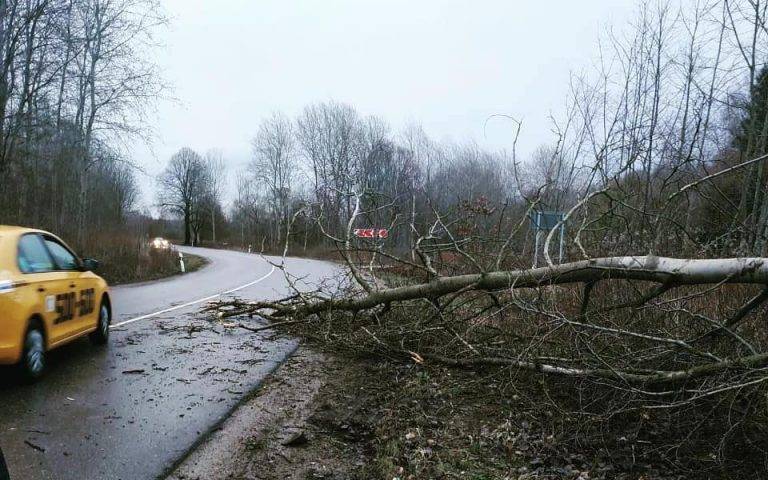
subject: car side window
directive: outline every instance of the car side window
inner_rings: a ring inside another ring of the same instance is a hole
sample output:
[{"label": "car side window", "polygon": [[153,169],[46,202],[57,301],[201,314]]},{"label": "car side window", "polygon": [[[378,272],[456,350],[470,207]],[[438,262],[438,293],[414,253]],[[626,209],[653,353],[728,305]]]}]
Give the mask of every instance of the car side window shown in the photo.
[{"label": "car side window", "polygon": [[54,239],[46,237],[45,239],[45,243],[54,259],[59,270],[79,270],[79,263],[76,257],[65,247]]},{"label": "car side window", "polygon": [[55,266],[51,257],[41,237],[36,234],[28,234],[21,237],[19,241],[18,254],[18,265],[20,270],[24,273],[35,273],[48,272],[54,270]]}]

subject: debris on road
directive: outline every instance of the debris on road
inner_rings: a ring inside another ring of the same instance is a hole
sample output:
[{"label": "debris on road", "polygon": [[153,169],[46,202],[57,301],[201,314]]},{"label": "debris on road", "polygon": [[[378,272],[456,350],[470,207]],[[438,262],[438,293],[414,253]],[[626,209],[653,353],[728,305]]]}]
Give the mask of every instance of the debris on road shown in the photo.
[{"label": "debris on road", "polygon": [[24,440],[24,443],[33,449],[42,453],[43,453],[47,450],[46,449],[40,446],[35,444],[28,440]]},{"label": "debris on road", "polygon": [[283,478],[293,480],[312,478],[352,478],[343,474],[353,472],[354,465],[365,464],[364,458],[355,446],[344,445],[322,432],[310,419],[316,414],[321,402],[317,402],[319,389],[337,373],[337,366],[328,362],[323,355],[301,349],[268,379],[250,400],[245,403],[171,474],[167,480],[183,480],[209,478]]}]

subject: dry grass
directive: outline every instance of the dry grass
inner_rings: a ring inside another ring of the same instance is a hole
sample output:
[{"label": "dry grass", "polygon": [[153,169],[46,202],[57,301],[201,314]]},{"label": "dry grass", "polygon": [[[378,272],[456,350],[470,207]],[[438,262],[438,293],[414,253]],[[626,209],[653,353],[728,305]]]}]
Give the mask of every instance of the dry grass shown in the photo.
[{"label": "dry grass", "polygon": [[[105,232],[91,235],[84,246],[77,249],[85,257],[95,258],[101,262],[98,273],[102,276],[111,284],[119,284],[153,280],[179,274],[180,268],[177,252],[170,250],[159,250],[150,248],[148,240],[128,232]],[[200,268],[205,262],[201,257],[185,255],[186,270],[190,272]]]}]

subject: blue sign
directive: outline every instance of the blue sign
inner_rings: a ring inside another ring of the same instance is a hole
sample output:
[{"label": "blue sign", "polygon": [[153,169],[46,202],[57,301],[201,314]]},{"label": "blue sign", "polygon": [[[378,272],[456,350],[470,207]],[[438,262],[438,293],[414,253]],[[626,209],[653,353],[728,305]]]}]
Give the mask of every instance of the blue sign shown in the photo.
[{"label": "blue sign", "polygon": [[529,213],[529,218],[534,229],[538,231],[549,231],[555,228],[565,217],[565,213],[561,212],[547,211],[534,211]]}]

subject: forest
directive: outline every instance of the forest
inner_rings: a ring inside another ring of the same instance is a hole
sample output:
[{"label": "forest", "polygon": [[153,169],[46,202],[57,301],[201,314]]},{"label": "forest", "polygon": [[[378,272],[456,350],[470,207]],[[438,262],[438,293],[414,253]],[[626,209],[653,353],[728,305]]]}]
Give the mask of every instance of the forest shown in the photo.
[{"label": "forest", "polygon": [[[763,23],[766,5],[758,1],[640,3],[635,21],[625,29],[608,28],[597,45],[595,63],[572,75],[562,112],[552,115],[552,139],[522,159],[515,146],[526,134],[526,125],[511,112],[490,113],[486,122],[503,122],[509,126],[509,149],[491,152],[474,142],[441,142],[433,140],[417,123],[395,131],[383,118],[360,113],[351,105],[329,100],[308,105],[293,118],[278,112],[259,122],[252,140],[252,160],[248,167],[234,173],[235,180],[227,187],[236,194],[228,215],[230,240],[281,251],[288,224],[294,222],[291,246],[299,252],[317,244],[339,243],[359,199],[358,226],[391,227],[387,247],[409,250],[422,232],[442,217],[435,229],[452,230],[457,239],[482,238],[525,258],[533,255],[533,238],[528,224],[520,220],[533,210],[566,212],[567,257],[648,254],[704,257],[764,254],[768,217],[764,158],[768,133],[768,76],[764,66],[768,40]],[[504,244],[511,229],[514,239]]]},{"label": "forest", "polygon": [[157,2],[149,0],[54,0],[12,1],[2,0],[0,8],[0,223],[41,228],[57,233],[81,252],[104,259],[114,279],[134,279],[136,272],[126,271],[119,263],[139,263],[139,231],[147,227],[138,225],[136,211],[140,194],[137,179],[137,165],[123,146],[129,139],[148,135],[145,117],[165,89],[157,67],[142,53],[154,44],[152,29],[165,22]]},{"label": "forest", "polygon": [[[606,28],[594,64],[573,75],[563,111],[552,115],[552,140],[520,159],[515,145],[527,128],[510,112],[490,113],[486,121],[509,124],[509,149],[491,152],[474,142],[441,142],[433,140],[418,123],[394,130],[383,118],[360,113],[351,105],[335,101],[313,103],[292,117],[275,111],[253,126],[252,159],[247,167],[235,171],[215,149],[202,154],[183,148],[170,162],[154,203],[167,217],[183,220],[186,207],[190,233],[176,232],[183,241],[227,242],[281,251],[289,222],[295,223],[291,248],[330,247],[352,215],[357,195],[366,225],[392,227],[389,245],[408,249],[417,237],[410,224],[430,225],[437,215],[488,210],[489,214],[459,215],[466,224],[456,228],[505,231],[532,210],[570,211],[567,232],[570,256],[577,252],[724,255],[758,254],[764,249],[768,211],[764,191],[765,163],[758,159],[766,149],[768,81],[763,67],[766,44],[762,1],[640,3],[635,23],[623,29]],[[2,2],[0,101],[2,112],[0,164],[2,222],[48,228],[81,245],[92,232],[123,228],[140,215],[139,167],[123,148],[127,139],[149,135],[146,117],[167,88],[156,66],[141,53],[154,43],[153,29],[166,22],[159,4],[148,0],[38,0]],[[189,192],[174,192],[173,165],[186,158]],[[516,253],[532,254],[532,237],[527,224],[517,229]]]}]

